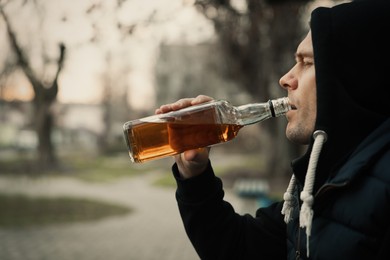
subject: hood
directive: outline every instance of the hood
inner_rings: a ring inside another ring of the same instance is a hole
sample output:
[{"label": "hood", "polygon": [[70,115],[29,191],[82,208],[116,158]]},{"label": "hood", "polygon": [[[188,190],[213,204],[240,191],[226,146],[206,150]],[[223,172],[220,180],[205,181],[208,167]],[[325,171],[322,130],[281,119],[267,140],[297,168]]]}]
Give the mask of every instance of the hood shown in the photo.
[{"label": "hood", "polygon": [[[390,116],[390,103],[387,89],[390,89],[390,82],[387,78],[390,71],[390,41],[388,35],[390,31],[390,1],[381,1],[367,0],[341,4],[331,8],[320,7],[313,11],[311,17],[311,27],[316,73],[317,95],[317,114],[315,130],[324,130],[327,134],[327,140],[323,145],[320,156],[318,160],[314,192],[339,168],[361,141]],[[308,162],[313,145],[313,140],[306,154],[293,163],[294,171],[298,180],[303,182],[306,173]]]},{"label": "hood", "polygon": [[284,202],[282,210],[286,223],[291,222],[294,205],[293,191],[297,180],[303,187],[300,197],[302,204],[299,213],[300,227],[306,229],[307,256],[309,257],[309,244],[312,226],[314,194],[344,163],[358,145],[386,120],[390,115],[390,105],[388,101],[388,90],[390,83],[385,78],[389,72],[390,52],[390,41],[387,34],[390,30],[390,22],[388,16],[390,12],[390,2],[382,0],[367,0],[341,4],[331,8],[316,8],[311,15],[311,30],[314,54],[317,91],[317,114],[313,138],[305,155],[292,164],[294,172],[284,197]]}]

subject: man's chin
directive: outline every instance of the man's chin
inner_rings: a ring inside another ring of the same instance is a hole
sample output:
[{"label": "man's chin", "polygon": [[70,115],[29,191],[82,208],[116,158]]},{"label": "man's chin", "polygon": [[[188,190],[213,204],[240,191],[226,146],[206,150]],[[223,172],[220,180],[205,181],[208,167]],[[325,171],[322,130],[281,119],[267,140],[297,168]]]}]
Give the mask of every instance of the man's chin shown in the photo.
[{"label": "man's chin", "polygon": [[287,126],[286,131],[286,135],[287,139],[293,143],[301,145],[307,145],[310,143],[311,137],[306,135],[301,132],[303,131],[295,131],[291,129]]}]

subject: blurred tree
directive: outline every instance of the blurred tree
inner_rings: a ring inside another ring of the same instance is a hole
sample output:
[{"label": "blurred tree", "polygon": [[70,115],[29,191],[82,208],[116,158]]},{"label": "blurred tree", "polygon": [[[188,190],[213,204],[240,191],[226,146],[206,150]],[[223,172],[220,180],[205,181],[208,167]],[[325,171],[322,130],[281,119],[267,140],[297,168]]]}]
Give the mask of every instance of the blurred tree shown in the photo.
[{"label": "blurred tree", "polygon": [[25,51],[18,41],[17,36],[4,9],[4,5],[0,5],[0,13],[5,23],[10,44],[11,49],[16,59],[15,66],[20,67],[31,84],[34,91],[34,95],[33,102],[35,111],[33,121],[38,139],[38,155],[39,167],[46,169],[58,166],[57,165],[57,160],[52,141],[51,136],[53,125],[53,115],[51,107],[57,98],[58,90],[58,78],[63,66],[65,58],[65,45],[61,43],[59,45],[59,56],[56,62],[57,68],[53,79],[49,82],[45,82],[45,80],[41,79],[34,70],[27,56]]},{"label": "blurred tree", "polygon": [[130,110],[127,99],[128,93],[128,84],[126,78],[130,69],[124,65],[120,68],[114,69],[113,66],[114,61],[113,61],[111,52],[107,52],[105,59],[105,68],[100,76],[102,80],[103,88],[103,94],[101,104],[103,111],[103,130],[99,137],[99,143],[98,141],[99,151],[102,154],[110,154],[114,152],[125,152],[126,148],[121,131],[117,131],[123,127],[119,127],[118,122],[125,123],[129,118],[129,112]]},{"label": "blurred tree", "polygon": [[[144,29],[150,25],[156,23],[154,18],[158,11],[153,10],[140,19],[135,21],[122,21],[119,14],[123,11],[126,0],[111,1],[97,0],[86,9],[85,14],[93,29],[93,35],[90,39],[91,44],[98,47],[104,59],[104,68],[100,75],[102,84],[102,94],[101,105],[103,109],[103,130],[99,137],[99,152],[103,154],[112,152],[117,150],[118,145],[125,150],[125,146],[123,142],[122,132],[114,132],[119,129],[113,124],[116,122],[123,122],[127,121],[131,112],[127,99],[129,95],[127,77],[130,71],[130,65],[131,61],[124,58],[129,56],[131,51],[128,45],[133,35],[140,27]],[[112,35],[107,35],[109,31]],[[122,135],[118,139],[118,134]]]},{"label": "blurred tree", "polygon": [[[176,6],[180,1],[176,1],[171,8],[153,7],[153,4],[143,10],[142,15],[137,16],[133,19],[123,19],[123,10],[129,10],[129,6],[139,6],[139,4],[131,5],[138,1],[129,1],[123,0],[113,1],[95,0],[85,12],[86,16],[91,24],[93,29],[93,36],[90,40],[91,44],[97,46],[105,58],[104,61],[105,67],[101,74],[101,81],[103,85],[103,93],[101,103],[104,110],[103,120],[104,126],[103,132],[99,138],[99,144],[100,152],[104,153],[113,151],[114,146],[118,144],[118,138],[113,139],[115,136],[114,131],[119,130],[113,126],[113,122],[124,122],[131,118],[140,117],[142,113],[150,113],[150,110],[143,111],[142,107],[137,111],[129,106],[128,101],[129,96],[136,93],[129,92],[129,85],[128,76],[133,63],[131,61],[135,51],[130,47],[133,39],[141,36],[141,38],[150,37],[144,49],[150,49],[150,43],[157,46],[162,40],[164,33],[161,31],[153,35],[147,36],[151,31],[156,31],[156,27],[163,28],[172,21],[179,12],[184,9],[188,4],[182,3]],[[161,94],[161,86],[157,85],[157,96]],[[153,100],[145,100],[145,105],[153,104]],[[138,83],[138,87],[142,93],[143,83]],[[123,139],[121,135],[120,141],[123,146]],[[146,56],[145,59],[150,59],[151,56]],[[167,0],[166,5],[170,5]],[[112,36],[116,40],[114,43]],[[111,35],[107,35],[109,31]]]},{"label": "blurred tree", "polygon": [[[0,71],[0,99],[5,95],[3,94],[4,90],[7,84],[7,80],[10,75],[15,72],[16,68],[16,66],[14,66],[14,62],[12,60],[6,59],[4,63],[3,67]],[[0,114],[0,122],[4,120],[5,118],[5,114],[1,113]],[[2,110],[3,102],[0,100],[0,113]]]},{"label": "blurred tree", "polygon": [[[199,10],[208,18],[213,21],[216,31],[219,36],[219,44],[225,55],[226,63],[220,66],[225,66],[226,77],[230,77],[252,95],[255,102],[267,100],[273,97],[281,96],[286,94],[278,86],[279,77],[287,71],[294,60],[294,53],[298,42],[302,39],[304,31],[301,21],[302,11],[310,0],[248,0],[244,1],[218,0],[197,0],[195,3]],[[289,169],[289,160],[297,155],[297,150],[288,143],[284,135],[284,127],[280,124],[286,124],[279,119],[277,122],[265,122],[260,125],[262,130],[261,136],[262,156],[265,160],[265,172],[273,175],[286,173]],[[237,3],[242,3],[238,7]]]},{"label": "blurred tree", "polygon": [[[81,1],[72,8],[62,10],[57,13],[58,7],[49,0],[36,1],[32,0],[21,0],[17,1],[5,0],[0,0],[1,16],[6,25],[7,37],[9,39],[11,52],[7,58],[13,59],[13,63],[6,66],[6,70],[0,73],[0,95],[2,90],[3,80],[11,74],[16,67],[20,68],[33,87],[34,93],[35,117],[31,120],[35,120],[39,146],[40,165],[55,166],[58,160],[50,138],[52,129],[54,124],[51,106],[56,100],[58,91],[58,78],[61,72],[65,58],[65,52],[73,54],[76,48],[93,48],[96,52],[94,58],[98,64],[101,58],[103,66],[99,72],[101,77],[97,82],[102,84],[95,87],[99,93],[102,89],[101,102],[103,110],[102,121],[104,125],[99,138],[99,147],[101,152],[110,151],[113,139],[117,144],[118,139],[115,132],[118,128],[112,124],[127,120],[131,112],[128,106],[128,77],[131,65],[131,46],[134,33],[143,32],[151,25],[163,23],[170,19],[172,15],[166,15],[156,7],[152,7],[141,16],[130,19],[124,14],[140,4],[125,0],[109,1],[100,0],[92,1]],[[84,30],[87,26],[89,30],[82,38],[75,31],[70,37],[66,35],[45,35],[45,26],[51,23],[50,29],[55,28],[59,31],[67,28],[77,31],[72,25],[74,21],[78,21],[78,26]],[[67,44],[60,44],[60,53],[58,58],[48,51],[45,45],[51,47],[56,36]],[[31,13],[30,19],[19,20],[15,18],[22,9]],[[46,77],[45,65],[51,69],[55,66],[56,72]],[[25,34],[35,34],[26,41]],[[63,0],[59,6],[68,7]],[[39,49],[34,49],[38,45],[43,46]],[[81,13],[84,19],[79,21]],[[29,24],[38,24],[37,28]],[[53,15],[53,7],[57,9]],[[155,41],[160,40],[158,34]],[[41,62],[44,66],[36,66]],[[25,21],[31,22],[27,25]]]}]

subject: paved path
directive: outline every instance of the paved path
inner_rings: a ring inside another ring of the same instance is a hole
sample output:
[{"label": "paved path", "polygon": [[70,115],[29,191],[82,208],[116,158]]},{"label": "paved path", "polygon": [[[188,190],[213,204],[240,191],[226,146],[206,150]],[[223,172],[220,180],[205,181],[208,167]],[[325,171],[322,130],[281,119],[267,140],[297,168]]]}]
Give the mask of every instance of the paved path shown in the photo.
[{"label": "paved path", "polygon": [[181,221],[174,196],[174,188],[155,188],[150,183],[157,173],[150,173],[141,176],[122,180],[108,184],[94,184],[82,182],[71,178],[31,179],[0,178],[0,192],[28,194],[32,196],[70,196],[92,198],[126,205],[134,209],[134,213],[123,216],[82,223],[55,225],[44,227],[20,229],[0,229],[0,260],[117,260],[186,260],[199,259],[186,236]]},{"label": "paved path", "polygon": [[[185,233],[176,204],[174,188],[163,188],[152,185],[153,181],[159,177],[159,171],[140,175],[136,177],[121,179],[111,183],[88,183],[69,177],[43,178],[12,178],[0,176],[0,192],[6,193],[26,194],[32,196],[74,196],[78,198],[88,198],[101,200],[131,207],[134,211],[130,214],[101,220],[71,224],[54,225],[34,228],[0,229],[0,260],[195,260],[199,258],[196,254]],[[235,208],[240,213],[253,213],[253,204],[239,200],[231,191],[225,189],[225,197]],[[240,162],[240,160],[227,160],[224,156],[220,163],[226,167],[228,162]],[[216,164],[219,158],[214,158]]]}]

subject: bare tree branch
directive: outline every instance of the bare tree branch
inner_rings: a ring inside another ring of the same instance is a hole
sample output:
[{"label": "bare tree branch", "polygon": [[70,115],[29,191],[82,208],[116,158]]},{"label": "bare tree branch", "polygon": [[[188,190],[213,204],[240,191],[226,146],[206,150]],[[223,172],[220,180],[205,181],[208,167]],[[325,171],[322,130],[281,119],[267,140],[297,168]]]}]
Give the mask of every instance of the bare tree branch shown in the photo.
[{"label": "bare tree branch", "polygon": [[11,27],[9,20],[2,7],[0,10],[0,14],[1,14],[5,22],[11,46],[15,53],[17,58],[17,63],[22,69],[32,84],[34,88],[34,91],[40,91],[35,89],[38,82],[39,82],[36,76],[32,70],[29,63],[22,50],[18,42],[17,41],[16,36],[12,28]]},{"label": "bare tree branch", "polygon": [[57,62],[58,66],[57,67],[57,71],[54,78],[52,83],[51,86],[49,96],[50,94],[50,98],[55,99],[58,93],[58,78],[61,71],[63,67],[63,65],[65,58],[66,48],[64,44],[60,42],[59,46],[60,50],[60,54]]}]

